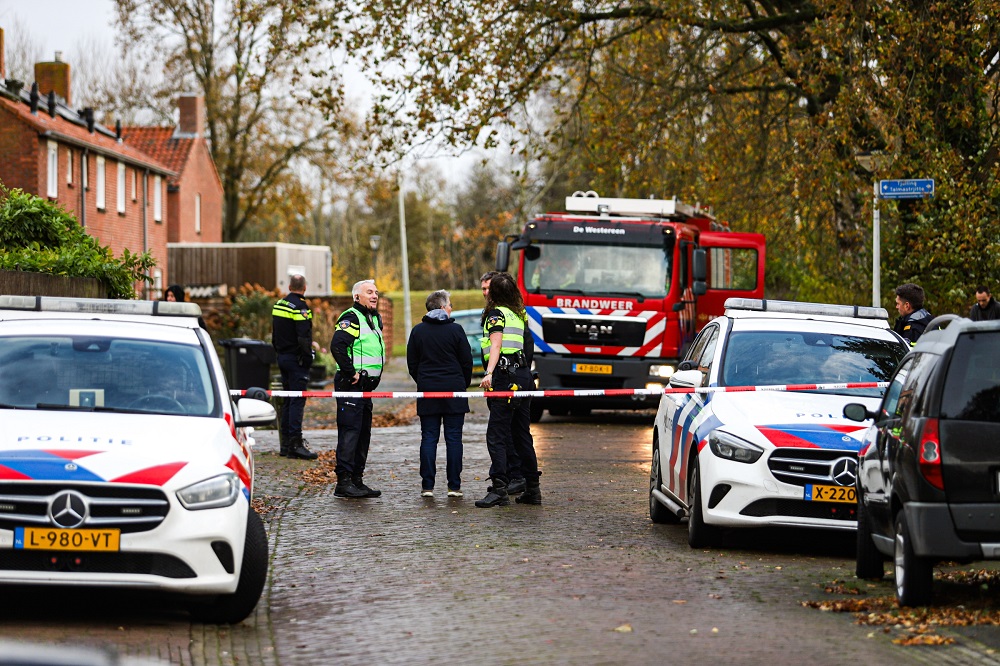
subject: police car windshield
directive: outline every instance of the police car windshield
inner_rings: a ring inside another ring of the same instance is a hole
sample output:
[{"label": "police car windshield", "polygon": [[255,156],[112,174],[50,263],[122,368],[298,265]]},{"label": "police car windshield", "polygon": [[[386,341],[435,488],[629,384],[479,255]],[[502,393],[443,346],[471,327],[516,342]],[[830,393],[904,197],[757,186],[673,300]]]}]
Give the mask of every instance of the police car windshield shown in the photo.
[{"label": "police car windshield", "polygon": [[668,259],[662,247],[601,244],[539,243],[532,245],[530,252],[526,251],[524,265],[524,282],[528,290],[534,292],[554,292],[584,294],[626,294],[654,298],[665,298],[669,276]]},{"label": "police car windshield", "polygon": [[106,336],[8,336],[0,339],[0,403],[20,408],[97,411],[121,411],[213,416],[217,402],[206,359],[200,347],[159,341],[114,338]]},{"label": "police car windshield", "polygon": [[[905,347],[894,341],[824,333],[777,331],[746,331],[732,333],[726,348],[721,376],[722,384],[728,386],[748,386],[802,384],[827,384],[887,382],[898,363],[906,351]],[[878,388],[846,389],[822,389],[818,392],[861,396],[880,397],[884,390]]]}]

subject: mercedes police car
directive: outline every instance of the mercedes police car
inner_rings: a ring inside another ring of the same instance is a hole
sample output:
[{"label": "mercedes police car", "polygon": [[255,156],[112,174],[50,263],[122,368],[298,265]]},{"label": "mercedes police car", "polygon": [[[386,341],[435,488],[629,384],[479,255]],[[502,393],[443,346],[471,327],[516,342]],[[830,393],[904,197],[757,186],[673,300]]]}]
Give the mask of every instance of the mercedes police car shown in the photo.
[{"label": "mercedes police car", "polygon": [[[687,516],[689,545],[699,548],[717,543],[720,528],[774,525],[856,530],[855,482],[859,447],[865,427],[842,416],[845,398],[876,408],[884,389],[827,387],[806,391],[721,391],[712,393],[667,393],[662,396],[656,415],[652,447],[649,506],[651,520],[658,523],[674,523]],[[670,381],[670,387],[743,387],[776,385],[886,383],[909,346],[889,328],[886,309],[751,299],[727,299],[725,314],[708,323],[696,338]]]},{"label": "mercedes police car", "polygon": [[59,585],[141,588],[183,594],[196,621],[237,623],[252,613],[265,584],[268,562],[266,537],[261,520],[251,506],[254,472],[252,426],[272,422],[276,413],[268,402],[246,398],[233,402],[210,336],[198,325],[199,307],[192,303],[0,296],[0,543],[0,584]]}]

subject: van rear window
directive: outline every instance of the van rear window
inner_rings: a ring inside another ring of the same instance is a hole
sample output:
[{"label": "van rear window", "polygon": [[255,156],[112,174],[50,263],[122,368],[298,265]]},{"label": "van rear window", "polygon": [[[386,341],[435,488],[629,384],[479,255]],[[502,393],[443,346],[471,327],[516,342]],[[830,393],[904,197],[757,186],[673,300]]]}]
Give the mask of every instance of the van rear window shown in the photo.
[{"label": "van rear window", "polygon": [[970,333],[958,336],[945,383],[940,417],[954,420],[1000,422],[1000,331]]}]

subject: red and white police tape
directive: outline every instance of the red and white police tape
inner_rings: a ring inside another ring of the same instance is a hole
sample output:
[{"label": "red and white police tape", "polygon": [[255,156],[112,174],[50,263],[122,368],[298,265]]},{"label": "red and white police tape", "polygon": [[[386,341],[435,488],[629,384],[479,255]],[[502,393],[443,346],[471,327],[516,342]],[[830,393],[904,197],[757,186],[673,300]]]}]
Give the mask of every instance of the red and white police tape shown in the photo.
[{"label": "red and white police tape", "polygon": [[[848,389],[884,388],[888,386],[889,382],[859,382],[853,383],[800,384],[780,385],[707,387],[689,388],[617,389],[577,389],[555,390],[432,392],[407,391],[381,392],[290,391],[278,390],[267,390],[267,395],[274,397],[335,398],[423,398],[427,399],[448,398],[502,398],[525,397],[591,397],[656,396],[664,394],[714,393],[731,392],[773,392]],[[244,390],[230,390],[231,396],[243,396],[248,392]]]}]

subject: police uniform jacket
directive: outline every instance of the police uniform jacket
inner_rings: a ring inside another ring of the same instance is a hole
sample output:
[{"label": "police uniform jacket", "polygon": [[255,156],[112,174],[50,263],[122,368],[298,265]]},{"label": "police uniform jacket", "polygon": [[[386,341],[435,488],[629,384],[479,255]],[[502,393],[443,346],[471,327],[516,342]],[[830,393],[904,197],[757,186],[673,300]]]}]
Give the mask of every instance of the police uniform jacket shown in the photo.
[{"label": "police uniform jacket", "polygon": [[[441,308],[427,313],[411,331],[407,347],[407,364],[409,373],[416,383],[418,391],[466,391],[472,380],[472,352],[464,329]],[[429,415],[466,413],[470,411],[467,398],[417,399],[417,414],[421,416]]]},{"label": "police uniform jacket", "polygon": [[921,310],[899,317],[896,321],[893,329],[911,344],[915,343],[931,321],[932,317],[928,310],[922,308]]},{"label": "police uniform jacket", "polygon": [[301,365],[310,365],[313,357],[312,342],[312,315],[311,311],[302,295],[294,292],[276,302],[272,311],[272,344],[277,354],[296,354]]},{"label": "police uniform jacket", "polygon": [[[356,302],[351,307],[340,315],[336,324],[337,328],[331,339],[330,350],[338,366],[338,371],[335,377],[335,389],[340,390],[374,390],[378,383],[378,377],[373,377],[368,386],[363,388],[352,385],[354,375],[358,373],[361,368],[355,366],[352,349],[359,336],[361,327],[359,313],[366,318],[366,323],[368,327],[378,332],[380,339],[383,325],[381,317],[376,309],[371,309]],[[384,343],[382,343],[381,354],[384,360]]]}]

